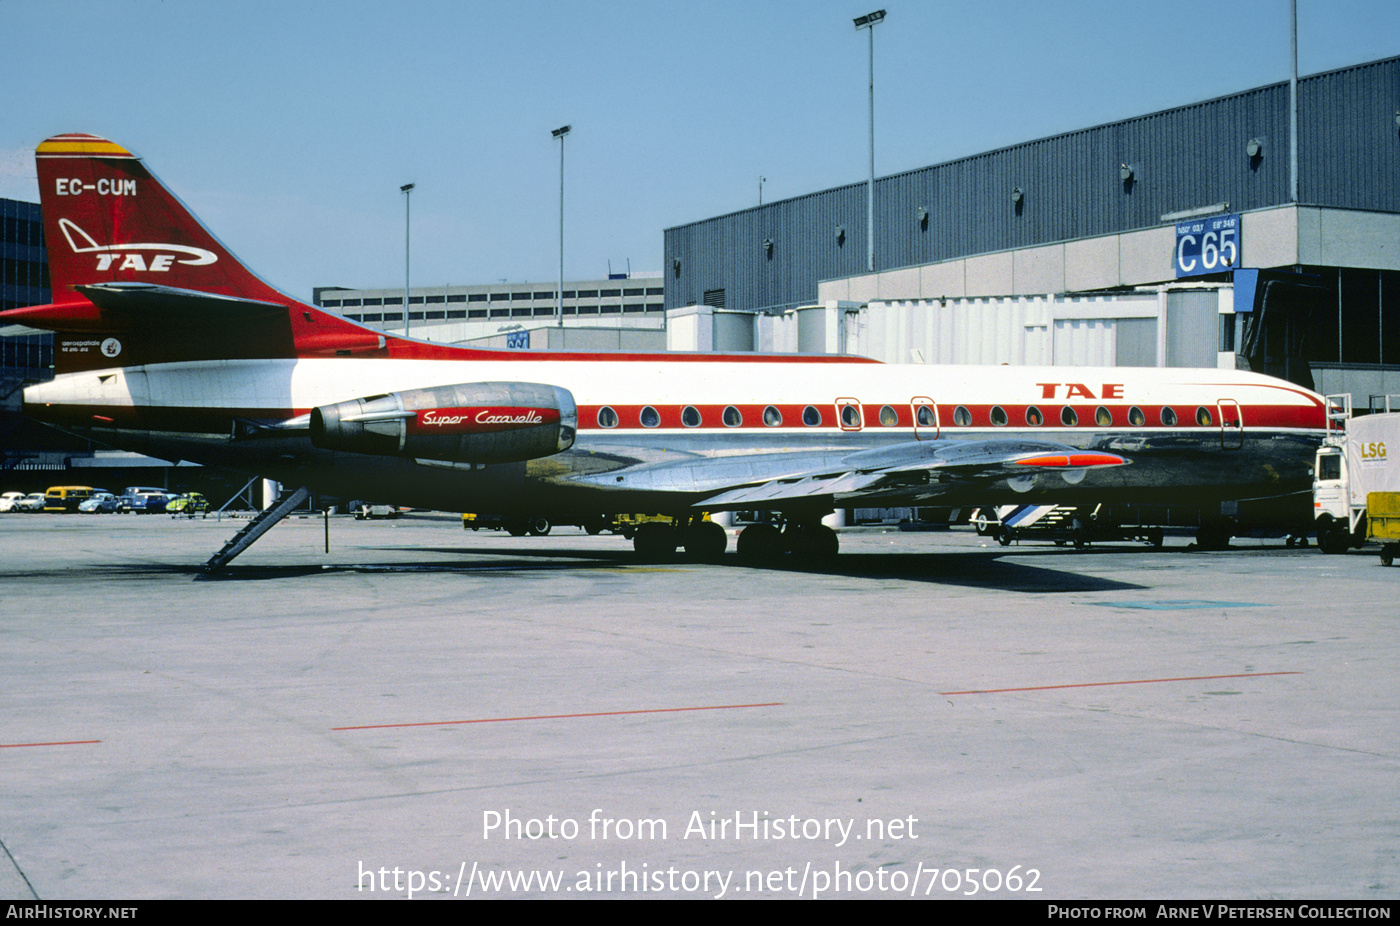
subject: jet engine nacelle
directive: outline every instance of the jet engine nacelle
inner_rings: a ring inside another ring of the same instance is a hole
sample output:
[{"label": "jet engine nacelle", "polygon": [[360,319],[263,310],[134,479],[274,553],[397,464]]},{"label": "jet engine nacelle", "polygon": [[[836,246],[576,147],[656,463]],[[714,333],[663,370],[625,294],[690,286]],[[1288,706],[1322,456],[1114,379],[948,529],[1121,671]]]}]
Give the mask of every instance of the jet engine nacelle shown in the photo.
[{"label": "jet engine nacelle", "polygon": [[490,382],[433,387],[367,397],[314,408],[309,416],[312,444],[323,449],[463,463],[500,463],[526,461],[559,453],[572,446],[577,428],[577,408],[571,392],[563,388],[536,383]]}]

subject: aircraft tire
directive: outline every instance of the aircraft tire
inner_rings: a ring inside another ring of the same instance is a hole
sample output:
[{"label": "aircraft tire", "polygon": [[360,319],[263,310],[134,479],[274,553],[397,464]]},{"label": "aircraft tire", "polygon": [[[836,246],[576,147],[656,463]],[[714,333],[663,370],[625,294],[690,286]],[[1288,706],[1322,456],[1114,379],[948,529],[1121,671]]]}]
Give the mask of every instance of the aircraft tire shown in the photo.
[{"label": "aircraft tire", "polygon": [[789,528],[784,534],[789,551],[796,557],[806,561],[820,561],[835,557],[839,551],[839,538],[834,530],[822,524],[808,524],[799,526],[795,525]]},{"label": "aircraft tire", "polygon": [[529,520],[529,533],[533,536],[545,536],[549,534],[552,527],[551,523],[546,519],[541,517],[537,517]]},{"label": "aircraft tire", "polygon": [[785,545],[781,532],[772,524],[752,524],[742,530],[735,546],[740,558],[751,563],[766,563],[776,561],[784,553]]},{"label": "aircraft tire", "polygon": [[703,562],[717,561],[722,558],[727,548],[727,535],[723,527],[712,521],[701,521],[691,525],[685,532],[684,547],[689,558]]},{"label": "aircraft tire", "polygon": [[638,526],[633,539],[634,549],[638,556],[647,561],[662,561],[671,559],[675,554],[677,543],[675,530],[670,524],[654,523],[646,523]]}]

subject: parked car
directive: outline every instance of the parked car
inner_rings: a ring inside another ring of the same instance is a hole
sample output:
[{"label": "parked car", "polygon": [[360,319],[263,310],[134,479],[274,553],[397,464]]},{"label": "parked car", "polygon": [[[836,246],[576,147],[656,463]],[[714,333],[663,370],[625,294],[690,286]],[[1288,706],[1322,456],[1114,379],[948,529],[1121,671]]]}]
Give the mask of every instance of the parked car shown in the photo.
[{"label": "parked car", "polygon": [[187,518],[207,514],[210,506],[207,500],[201,493],[191,492],[176,497],[168,501],[165,511],[173,517],[184,514]]},{"label": "parked car", "polygon": [[51,486],[45,494],[44,511],[55,513],[69,513],[76,512],[81,502],[91,496],[96,490],[89,486]]},{"label": "parked car", "polygon": [[166,510],[168,502],[172,497],[163,489],[153,487],[131,486],[126,488],[118,500],[118,510],[123,513],[158,513]]},{"label": "parked car", "polygon": [[118,508],[118,498],[110,492],[96,492],[90,497],[82,501],[78,507],[79,512],[88,513],[115,513]]},{"label": "parked car", "polygon": [[0,493],[0,512],[8,512],[14,510],[18,502],[25,497],[24,493],[13,491]]},{"label": "parked car", "polygon": [[17,511],[32,512],[42,512],[45,508],[46,498],[45,493],[39,492],[35,492],[27,495],[16,502],[13,510]]}]

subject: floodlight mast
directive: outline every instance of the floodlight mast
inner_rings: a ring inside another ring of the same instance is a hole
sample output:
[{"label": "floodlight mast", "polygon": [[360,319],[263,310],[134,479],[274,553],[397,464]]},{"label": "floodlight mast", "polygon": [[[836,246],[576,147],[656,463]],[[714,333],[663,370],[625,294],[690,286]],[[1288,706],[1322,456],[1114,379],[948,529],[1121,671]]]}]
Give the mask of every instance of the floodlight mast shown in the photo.
[{"label": "floodlight mast", "polygon": [[562,294],[563,290],[564,264],[564,137],[571,132],[571,125],[566,125],[552,131],[552,136],[560,141],[560,186],[559,209],[559,261],[558,284],[556,294],[556,311],[558,327],[563,327]]},{"label": "floodlight mast", "polygon": [[409,336],[410,326],[409,295],[410,285],[410,214],[411,192],[415,187],[414,182],[400,186],[400,190],[405,196],[405,281],[403,307],[404,311],[404,330],[405,336]]},{"label": "floodlight mast", "polygon": [[886,17],[886,10],[878,10],[853,19],[856,30],[866,29],[869,34],[869,168],[867,186],[867,272],[874,272],[874,220],[873,197],[874,169],[874,87],[873,64],[873,28]]}]

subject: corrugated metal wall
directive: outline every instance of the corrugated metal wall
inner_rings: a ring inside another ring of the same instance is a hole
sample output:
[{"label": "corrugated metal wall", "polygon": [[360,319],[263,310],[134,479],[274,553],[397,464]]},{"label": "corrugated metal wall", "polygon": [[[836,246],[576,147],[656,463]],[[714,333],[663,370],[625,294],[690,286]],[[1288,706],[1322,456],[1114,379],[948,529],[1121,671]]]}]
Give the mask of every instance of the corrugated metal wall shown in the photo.
[{"label": "corrugated metal wall", "polygon": [[[1163,225],[1162,215],[1226,202],[1235,213],[1284,204],[1289,198],[1288,85],[1281,83],[1218,99],[1049,138],[876,180],[876,270],[883,270]],[[728,308],[748,310],[789,307],[815,300],[817,281],[859,274],[865,269],[865,184],[858,183],[673,228],[665,232],[666,308],[699,303],[705,291],[724,289]],[[1395,119],[1400,107],[1400,57],[1300,79],[1300,201],[1343,208],[1400,212],[1400,134]],[[1263,141],[1262,157],[1251,158],[1245,149],[1251,138]],[[1131,181],[1120,179],[1124,163],[1132,168]],[[1019,208],[1012,203],[1012,190],[1024,194]]]}]

